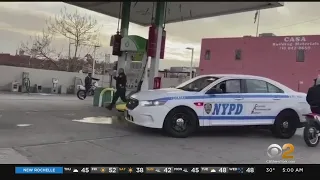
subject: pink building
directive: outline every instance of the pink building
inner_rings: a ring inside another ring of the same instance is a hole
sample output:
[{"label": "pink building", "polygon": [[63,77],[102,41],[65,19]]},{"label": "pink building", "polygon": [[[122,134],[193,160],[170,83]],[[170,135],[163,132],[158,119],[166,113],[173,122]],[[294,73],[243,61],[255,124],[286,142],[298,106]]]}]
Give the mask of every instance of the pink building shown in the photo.
[{"label": "pink building", "polygon": [[201,53],[200,58],[200,74],[226,73],[255,75],[267,77],[280,82],[295,90],[306,92],[311,85],[313,85],[313,79],[320,75],[320,35],[306,35],[304,36],[273,36],[247,37],[249,36],[233,38],[210,38],[202,39]]}]

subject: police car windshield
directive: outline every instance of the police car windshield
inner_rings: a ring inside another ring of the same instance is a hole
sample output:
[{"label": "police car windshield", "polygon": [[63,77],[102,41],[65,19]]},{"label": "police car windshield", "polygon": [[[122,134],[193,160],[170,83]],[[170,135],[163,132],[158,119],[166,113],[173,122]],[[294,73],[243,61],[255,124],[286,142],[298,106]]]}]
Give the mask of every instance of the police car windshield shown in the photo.
[{"label": "police car windshield", "polygon": [[176,87],[178,89],[186,91],[199,92],[210,84],[218,79],[217,77],[207,76],[205,77],[200,78],[196,79],[190,81],[192,82],[186,82]]}]

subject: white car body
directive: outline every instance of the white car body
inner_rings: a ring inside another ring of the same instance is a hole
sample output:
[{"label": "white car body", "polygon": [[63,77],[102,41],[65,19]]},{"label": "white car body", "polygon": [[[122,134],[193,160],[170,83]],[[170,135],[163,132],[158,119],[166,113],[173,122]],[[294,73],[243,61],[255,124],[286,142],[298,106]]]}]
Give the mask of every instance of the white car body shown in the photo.
[{"label": "white car body", "polygon": [[[288,109],[294,110],[298,115],[301,123],[306,121],[304,114],[310,113],[310,109],[306,99],[306,93],[297,92],[273,80],[263,77],[247,75],[221,74],[212,74],[199,76],[185,82],[177,87],[181,87],[197,79],[204,77],[215,77],[219,78],[198,92],[185,91],[174,88],[168,88],[155,90],[141,91],[129,97],[139,101],[139,105],[131,110],[130,108],[125,112],[126,120],[141,126],[153,128],[162,128],[165,119],[168,113],[174,108],[180,106],[186,106],[192,109],[197,114],[199,121],[199,126],[235,126],[258,125],[273,125],[276,117],[281,111]],[[257,80],[264,81],[284,91],[280,93],[235,93],[213,94],[206,94],[206,92],[218,84],[227,80],[236,80],[234,79]]]}]

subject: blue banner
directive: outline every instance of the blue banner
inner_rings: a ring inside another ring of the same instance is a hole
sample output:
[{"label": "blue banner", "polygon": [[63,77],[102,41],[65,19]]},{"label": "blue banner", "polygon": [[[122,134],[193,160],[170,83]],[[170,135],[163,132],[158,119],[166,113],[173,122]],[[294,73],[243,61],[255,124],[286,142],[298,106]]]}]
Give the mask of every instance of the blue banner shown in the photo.
[{"label": "blue banner", "polygon": [[15,174],[63,174],[63,167],[15,167]]}]

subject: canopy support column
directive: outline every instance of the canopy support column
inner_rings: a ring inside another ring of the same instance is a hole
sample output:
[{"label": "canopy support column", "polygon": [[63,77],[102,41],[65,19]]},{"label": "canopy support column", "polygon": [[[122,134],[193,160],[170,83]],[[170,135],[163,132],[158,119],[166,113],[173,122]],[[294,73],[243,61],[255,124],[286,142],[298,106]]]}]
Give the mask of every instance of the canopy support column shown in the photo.
[{"label": "canopy support column", "polygon": [[149,83],[149,89],[151,89],[153,88],[154,80],[155,77],[158,77],[159,65],[160,55],[162,38],[163,26],[165,22],[164,23],[165,13],[165,2],[157,2],[156,8],[155,23],[155,24],[157,28],[157,41],[156,56],[153,58],[151,58],[150,68]]},{"label": "canopy support column", "polygon": [[[131,1],[125,1],[120,3],[122,3],[121,24],[121,27],[120,32],[122,36],[123,37],[128,36],[129,25],[130,19]],[[123,52],[122,56],[118,57],[118,65],[117,70],[119,70],[119,68],[124,68],[125,70],[125,66],[126,54],[124,53]]]}]

